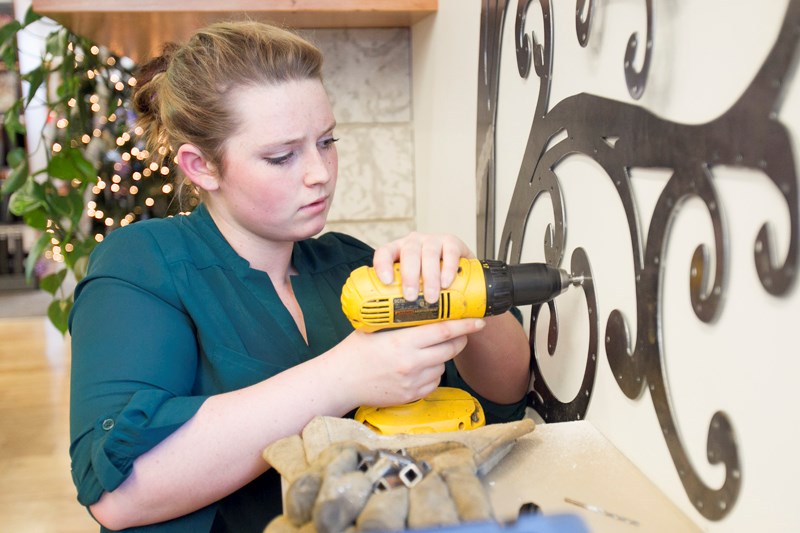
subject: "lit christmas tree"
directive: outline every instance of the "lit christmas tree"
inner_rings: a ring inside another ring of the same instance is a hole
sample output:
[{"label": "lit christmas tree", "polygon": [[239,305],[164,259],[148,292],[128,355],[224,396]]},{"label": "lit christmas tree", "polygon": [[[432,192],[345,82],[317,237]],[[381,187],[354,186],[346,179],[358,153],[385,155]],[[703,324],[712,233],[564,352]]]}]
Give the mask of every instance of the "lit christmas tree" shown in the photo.
[{"label": "lit christmas tree", "polygon": [[[12,169],[3,185],[3,193],[12,193],[9,209],[42,234],[27,255],[26,272],[29,277],[39,276],[39,286],[55,296],[48,313],[53,323],[63,332],[72,302],[72,292],[63,284],[69,270],[79,279],[84,275],[90,252],[110,231],[142,219],[168,216],[178,212],[178,202],[174,201],[171,162],[156,163],[139,142],[131,102],[131,92],[136,83],[133,73],[135,66],[130,59],[118,56],[59,26],[47,36],[41,66],[26,73],[21,78],[29,84],[26,93],[6,114],[5,126],[10,138],[25,131],[23,114],[44,107],[48,117],[40,136],[45,147],[46,163],[41,169],[31,168],[23,147],[15,147],[7,156]],[[1,28],[2,57],[8,68],[17,68],[16,34],[40,18],[30,11],[23,22],[14,21]]]}]

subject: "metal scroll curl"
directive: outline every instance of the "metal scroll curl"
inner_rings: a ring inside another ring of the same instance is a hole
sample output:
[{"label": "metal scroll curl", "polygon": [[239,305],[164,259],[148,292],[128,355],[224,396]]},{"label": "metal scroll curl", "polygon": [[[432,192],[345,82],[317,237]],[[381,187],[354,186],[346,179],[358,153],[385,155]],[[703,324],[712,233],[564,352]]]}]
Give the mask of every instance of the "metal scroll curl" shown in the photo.
[{"label": "metal scroll curl", "polygon": [[[569,402],[562,402],[551,390],[544,379],[535,379],[529,396],[531,406],[547,421],[580,420],[586,414],[593,389],[597,366],[598,347],[597,322],[597,305],[588,257],[583,248],[577,248],[573,254],[571,262],[571,273],[575,276],[582,276],[585,280],[582,286],[586,298],[589,317],[589,341],[583,378],[575,396]],[[548,303],[550,314],[550,324],[548,330],[548,350],[550,355],[554,355],[558,334],[558,325],[555,305],[552,301]],[[536,331],[536,326],[542,305],[537,305],[532,308],[530,328],[532,332]],[[542,376],[536,357],[532,357],[531,363],[534,376]],[[535,354],[535,338],[533,333],[530,340],[532,354]]]},{"label": "metal scroll curl", "polygon": [[[647,19],[644,52],[644,56],[641,69],[637,70],[634,64],[635,59],[639,50],[639,36],[638,31],[630,35],[626,48],[624,58],[624,70],[627,88],[631,97],[635,99],[640,99],[644,91],[651,63],[653,40],[653,0],[646,0]],[[576,32],[579,44],[583,47],[587,46],[590,36],[592,24],[599,0],[577,0],[575,15]],[[522,15],[518,11],[517,20],[519,25],[520,17],[524,24],[524,11]],[[522,77],[527,77],[521,73]]]},{"label": "metal scroll curl", "polygon": [[[786,257],[776,259],[775,247],[770,238],[769,222],[764,223],[753,244],[756,270],[764,290],[775,296],[785,295],[797,278],[798,246],[798,180],[790,133],[777,117],[786,87],[794,74],[800,52],[800,0],[790,0],[779,34],[766,60],[739,99],[722,116],[704,124],[683,124],[666,120],[639,106],[586,93],[569,96],[548,110],[553,68],[553,12],[549,1],[540,0],[544,23],[544,40],[540,45],[534,33],[529,40],[524,34],[525,13],[533,0],[517,1],[516,50],[520,75],[532,57],[540,80],[538,102],[499,243],[498,255],[519,263],[530,210],[539,198],[549,194],[555,218],[544,236],[546,262],[558,266],[563,258],[566,240],[565,206],[555,169],[560,162],[574,153],[594,158],[615,186],[627,219],[634,266],[636,303],[635,342],[624,313],[614,309],[607,318],[604,337],[608,363],[622,392],[634,400],[649,392],[666,443],[685,491],[695,508],[709,520],[720,520],[734,507],[741,489],[742,471],[733,423],[723,411],[715,412],[709,423],[707,446],[708,462],[725,466],[725,479],[720,487],[709,487],[694,470],[678,430],[665,369],[664,331],[661,296],[666,248],[673,220],[687,199],[700,200],[706,207],[713,231],[714,247],[698,244],[687,277],[693,310],[699,321],[711,323],[721,314],[728,269],[728,237],[715,184],[715,168],[724,165],[758,170],[774,182],[788,208],[791,229]],[[590,340],[584,379],[577,397],[565,404],[555,398],[535,362],[532,406],[548,421],[572,420],[586,416],[596,369],[598,322],[594,285],[583,286],[588,308]],[[489,46],[495,61],[482,63],[485,86],[493,89],[479,94],[479,98],[489,96],[491,113],[479,113],[479,143],[490,144],[492,151],[479,152],[478,178],[491,181],[495,176],[481,171],[494,166],[494,141],[499,75],[500,35],[504,17],[497,2],[492,17],[484,17],[482,29],[482,35],[499,39],[491,44],[482,40],[482,55]],[[658,198],[646,236],[642,234],[629,172],[633,168],[671,169],[669,180]],[[646,0],[648,22],[645,64],[639,72],[626,62],[626,78],[631,97],[638,98],[644,89],[652,44],[653,2]],[[597,0],[577,0],[575,20],[579,43],[585,46]],[[493,205],[489,201],[477,228],[486,236],[494,234]],[[589,272],[589,260],[579,247],[572,256],[572,273]],[[549,334],[551,354],[558,335],[556,306],[552,306]],[[490,257],[495,251],[493,236],[479,241],[479,254]],[[531,334],[533,338],[540,309],[532,310]]]}]

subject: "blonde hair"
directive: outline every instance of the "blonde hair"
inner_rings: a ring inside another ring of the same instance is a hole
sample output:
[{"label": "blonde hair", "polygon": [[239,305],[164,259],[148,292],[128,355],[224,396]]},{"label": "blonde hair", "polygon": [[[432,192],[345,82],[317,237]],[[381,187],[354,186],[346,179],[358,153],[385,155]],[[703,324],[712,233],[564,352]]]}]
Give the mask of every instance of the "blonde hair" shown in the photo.
[{"label": "blonde hair", "polygon": [[263,23],[248,21],[216,23],[198,31],[183,45],[168,44],[160,55],[140,66],[133,96],[133,104],[138,116],[137,123],[143,130],[142,136],[151,154],[160,154],[162,160],[168,158],[172,149],[188,143],[197,147],[221,173],[224,169],[224,149],[227,138],[236,130],[235,111],[230,104],[230,96],[237,88],[309,79],[321,79],[322,54],[315,46],[292,32]]}]

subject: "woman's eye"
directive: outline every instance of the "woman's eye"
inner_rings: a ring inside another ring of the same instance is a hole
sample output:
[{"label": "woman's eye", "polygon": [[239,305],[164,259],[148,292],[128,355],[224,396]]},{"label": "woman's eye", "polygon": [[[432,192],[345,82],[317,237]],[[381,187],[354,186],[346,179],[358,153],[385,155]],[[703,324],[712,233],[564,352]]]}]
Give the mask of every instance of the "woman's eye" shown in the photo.
[{"label": "woman's eye", "polygon": [[320,143],[322,148],[325,149],[333,147],[334,143],[335,143],[340,139],[331,137],[323,140]]},{"label": "woman's eye", "polygon": [[290,152],[284,155],[276,157],[265,157],[265,159],[269,164],[278,166],[283,165],[291,159],[295,152]]}]

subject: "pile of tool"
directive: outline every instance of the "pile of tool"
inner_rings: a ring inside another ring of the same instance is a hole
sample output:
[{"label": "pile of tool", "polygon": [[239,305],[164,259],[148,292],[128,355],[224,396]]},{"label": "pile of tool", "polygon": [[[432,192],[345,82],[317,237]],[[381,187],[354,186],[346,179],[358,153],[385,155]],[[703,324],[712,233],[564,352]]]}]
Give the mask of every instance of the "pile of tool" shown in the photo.
[{"label": "pile of tool", "polygon": [[482,479],[510,450],[518,438],[534,430],[534,422],[528,419],[504,424],[496,424],[460,432],[385,436],[376,434],[354,420],[320,417],[311,421],[301,434],[277,441],[264,451],[264,459],[282,475],[284,482],[284,513],[267,526],[265,533],[300,531],[316,531],[322,533],[351,531],[398,531],[460,524],[494,519],[491,502]]}]

